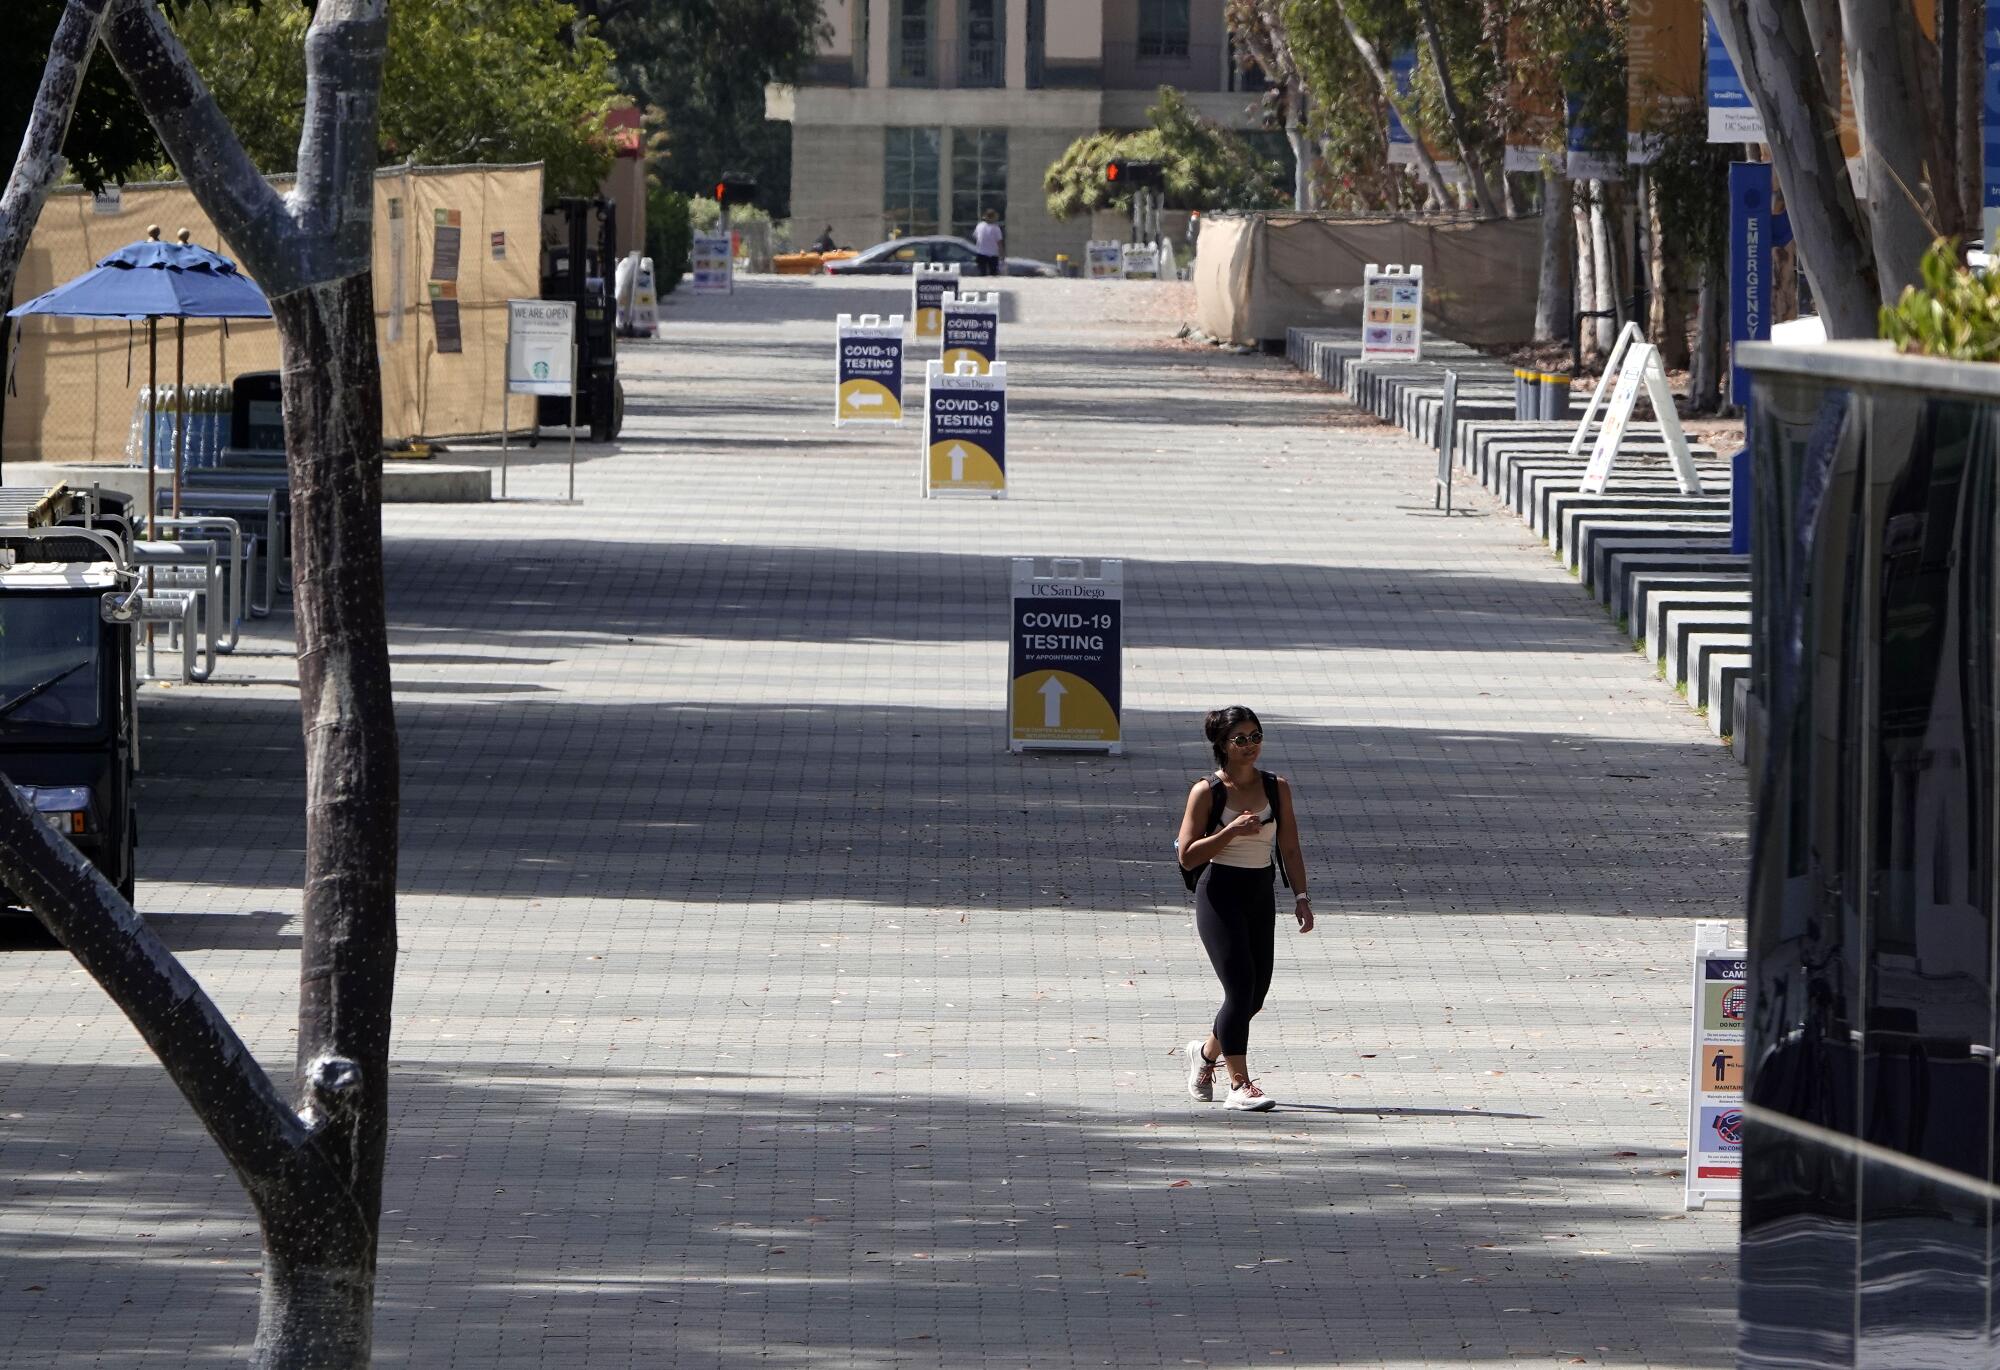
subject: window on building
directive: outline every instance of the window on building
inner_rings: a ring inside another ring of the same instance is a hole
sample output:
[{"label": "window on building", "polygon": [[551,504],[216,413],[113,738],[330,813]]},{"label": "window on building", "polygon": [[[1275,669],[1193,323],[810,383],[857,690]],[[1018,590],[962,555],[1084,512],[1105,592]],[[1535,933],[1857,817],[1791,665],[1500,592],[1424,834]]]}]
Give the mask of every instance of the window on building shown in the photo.
[{"label": "window on building", "polygon": [[960,79],[961,86],[979,88],[999,88],[1005,85],[1004,35],[1005,31],[1005,0],[963,0],[960,27],[963,57]]},{"label": "window on building", "polygon": [[940,167],[941,134],[936,128],[890,127],[885,130],[884,191],[884,230],[906,236],[939,232]]},{"label": "window on building", "polygon": [[1004,224],[1007,214],[1007,183],[1008,137],[1006,129],[977,129],[959,128],[953,130],[951,216],[951,232],[968,238],[986,209],[994,209]]},{"label": "window on building", "polygon": [[896,0],[893,68],[896,85],[928,85],[932,83],[932,0]]},{"label": "window on building", "polygon": [[1190,23],[1188,0],[1138,0],[1139,23],[1138,56],[1143,59],[1184,59],[1189,55]]}]

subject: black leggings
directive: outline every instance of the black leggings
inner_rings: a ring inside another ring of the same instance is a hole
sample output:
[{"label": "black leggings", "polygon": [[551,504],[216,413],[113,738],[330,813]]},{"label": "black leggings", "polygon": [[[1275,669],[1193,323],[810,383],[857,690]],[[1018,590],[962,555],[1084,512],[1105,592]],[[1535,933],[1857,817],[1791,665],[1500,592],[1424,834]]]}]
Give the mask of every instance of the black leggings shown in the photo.
[{"label": "black leggings", "polygon": [[1212,1026],[1224,1055],[1246,1054],[1251,1018],[1262,1008],[1272,979],[1275,948],[1274,867],[1255,869],[1209,864],[1196,885],[1196,928],[1224,990],[1224,999]]}]

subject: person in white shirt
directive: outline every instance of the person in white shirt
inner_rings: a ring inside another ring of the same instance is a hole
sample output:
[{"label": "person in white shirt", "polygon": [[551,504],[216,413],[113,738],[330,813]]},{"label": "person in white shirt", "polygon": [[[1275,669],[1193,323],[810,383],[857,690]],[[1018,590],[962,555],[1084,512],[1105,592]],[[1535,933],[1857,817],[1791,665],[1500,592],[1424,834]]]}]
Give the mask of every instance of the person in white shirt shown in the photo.
[{"label": "person in white shirt", "polygon": [[1004,235],[996,210],[989,208],[984,211],[981,221],[975,226],[973,237],[979,273],[984,276],[997,276],[1001,274],[1000,267],[1004,246]]}]

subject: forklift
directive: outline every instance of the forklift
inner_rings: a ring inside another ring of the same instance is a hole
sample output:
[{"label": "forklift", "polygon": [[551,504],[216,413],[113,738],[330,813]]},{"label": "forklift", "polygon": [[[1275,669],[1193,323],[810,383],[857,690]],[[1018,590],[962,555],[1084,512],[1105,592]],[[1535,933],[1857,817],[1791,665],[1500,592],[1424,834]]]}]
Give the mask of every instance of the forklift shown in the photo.
[{"label": "forklift", "polygon": [[[624,418],[624,392],[617,374],[614,286],[616,259],[616,202],[601,197],[561,197],[549,217],[559,218],[561,230],[553,236],[545,226],[541,273],[541,299],[571,302],[576,305],[578,370],[575,421],[595,443],[617,438]],[[565,427],[571,422],[568,396],[540,396],[537,401],[536,426]]]}]

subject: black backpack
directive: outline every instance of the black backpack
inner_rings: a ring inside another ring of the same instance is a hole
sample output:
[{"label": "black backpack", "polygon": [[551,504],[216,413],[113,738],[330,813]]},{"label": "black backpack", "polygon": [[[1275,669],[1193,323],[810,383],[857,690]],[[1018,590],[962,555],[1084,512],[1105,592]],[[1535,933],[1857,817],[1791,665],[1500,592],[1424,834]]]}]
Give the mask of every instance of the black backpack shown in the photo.
[{"label": "black backpack", "polygon": [[[1220,778],[1212,775],[1207,778],[1210,805],[1204,837],[1212,835],[1221,827],[1220,816],[1224,807],[1227,793],[1225,784]],[[1272,824],[1277,825],[1283,817],[1280,791],[1276,777],[1270,773],[1259,771],[1266,798],[1272,810]],[[1187,889],[1193,891],[1209,862],[1193,868],[1186,867],[1179,862],[1176,845],[1176,861]],[[1280,878],[1287,888],[1291,888],[1288,873],[1285,869],[1282,852],[1274,841],[1273,852]]]}]

